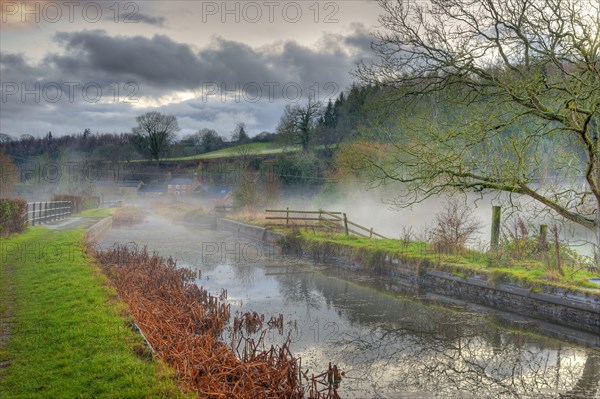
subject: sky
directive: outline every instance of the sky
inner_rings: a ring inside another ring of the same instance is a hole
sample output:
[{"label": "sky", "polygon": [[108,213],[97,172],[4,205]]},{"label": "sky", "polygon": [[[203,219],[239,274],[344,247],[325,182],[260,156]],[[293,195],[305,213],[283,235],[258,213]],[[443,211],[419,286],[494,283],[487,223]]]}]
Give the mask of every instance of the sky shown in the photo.
[{"label": "sky", "polygon": [[274,131],[286,104],[306,103],[309,94],[324,103],[331,97],[336,97],[356,80],[351,74],[358,62],[371,58],[370,44],[378,24],[379,6],[372,0],[316,1],[87,1],[16,1],[0,0],[0,132],[16,137],[26,134],[42,136],[51,131],[53,136],[80,133],[87,127],[93,132],[110,133],[130,132],[135,125],[135,117],[149,111],[175,115],[181,128],[180,137],[208,127],[228,137],[238,122],[244,122],[251,136],[264,131]]}]

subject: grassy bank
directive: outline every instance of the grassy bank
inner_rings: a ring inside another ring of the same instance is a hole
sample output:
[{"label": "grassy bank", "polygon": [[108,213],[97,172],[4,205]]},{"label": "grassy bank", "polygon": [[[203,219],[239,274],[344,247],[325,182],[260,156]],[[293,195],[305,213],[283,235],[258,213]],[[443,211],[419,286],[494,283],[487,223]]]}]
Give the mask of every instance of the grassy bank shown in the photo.
[{"label": "grassy bank", "polygon": [[[445,253],[436,252],[430,243],[387,239],[377,239],[301,229],[292,230],[279,228],[277,230],[287,235],[283,244],[292,245],[299,244],[323,252],[335,246],[349,248],[352,258],[367,268],[380,264],[387,257],[399,258],[402,263],[425,270],[429,269],[444,271],[463,278],[478,276],[486,278],[490,284],[512,283],[537,291],[547,291],[564,290],[572,292],[582,292],[587,295],[600,295],[597,285],[591,283],[588,279],[600,277],[597,273],[590,271],[583,265],[570,260],[564,260],[562,267],[563,275],[537,257],[514,259],[510,259],[505,248],[497,253],[486,253],[475,250]],[[231,215],[231,219],[240,222],[264,227],[266,215],[251,213]]]},{"label": "grassy bank", "polygon": [[173,378],[173,372],[161,363],[149,359],[141,337],[132,331],[130,318],[126,316],[125,306],[117,300],[114,290],[109,287],[106,279],[83,251],[83,230],[54,231],[39,227],[29,229],[24,233],[12,236],[2,242],[0,256],[0,296],[3,342],[9,341],[0,351],[0,359],[5,362],[0,374],[0,398],[170,398],[183,397]]},{"label": "grassy bank", "polygon": [[595,293],[600,295],[595,284],[588,280],[599,275],[575,265],[564,263],[562,275],[550,268],[540,260],[530,259],[512,261],[500,258],[494,254],[487,254],[472,249],[459,252],[441,253],[434,251],[431,244],[423,242],[405,242],[393,239],[374,239],[313,231],[287,231],[285,241],[289,245],[300,243],[304,246],[314,249],[327,250],[333,246],[350,248],[353,259],[368,268],[381,265],[386,257],[396,258],[405,264],[418,267],[422,270],[432,269],[444,271],[463,278],[478,276],[485,278],[493,285],[501,283],[513,283],[535,290],[554,290],[581,291],[587,294]]},{"label": "grassy bank", "polygon": [[81,212],[77,214],[74,214],[73,217],[92,218],[98,218],[98,219],[110,216],[117,208],[94,208],[92,209],[88,209]]}]

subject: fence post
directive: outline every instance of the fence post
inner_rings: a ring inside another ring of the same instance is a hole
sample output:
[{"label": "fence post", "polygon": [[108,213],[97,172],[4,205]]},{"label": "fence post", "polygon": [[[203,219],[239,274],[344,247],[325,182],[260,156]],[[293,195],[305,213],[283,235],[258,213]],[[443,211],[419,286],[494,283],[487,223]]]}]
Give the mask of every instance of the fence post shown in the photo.
[{"label": "fence post", "polygon": [[346,236],[348,236],[349,235],[348,224],[346,213],[343,213],[343,217],[345,232]]},{"label": "fence post", "polygon": [[370,232],[370,236],[368,237],[372,238],[373,234],[373,227],[371,227]]},{"label": "fence post", "polygon": [[501,206],[492,206],[492,218],[491,241],[491,249],[496,250],[499,244],[500,230],[501,210]]},{"label": "fence post", "polygon": [[44,205],[44,217],[43,221],[46,223],[48,220],[48,202],[45,202]]},{"label": "fence post", "polygon": [[290,226],[289,225],[289,207],[286,207],[286,227]]},{"label": "fence post", "polygon": [[32,205],[31,223],[32,226],[36,225],[35,224],[35,210],[36,206],[34,205],[37,203],[33,202]]}]

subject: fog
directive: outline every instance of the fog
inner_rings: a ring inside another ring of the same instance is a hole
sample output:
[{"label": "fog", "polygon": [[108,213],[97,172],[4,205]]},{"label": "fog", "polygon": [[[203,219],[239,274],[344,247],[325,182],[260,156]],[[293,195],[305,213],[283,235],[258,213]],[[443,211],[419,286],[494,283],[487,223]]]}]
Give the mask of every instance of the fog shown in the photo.
[{"label": "fog", "polygon": [[289,207],[295,210],[322,210],[343,212],[347,214],[348,219],[389,238],[400,239],[409,230],[413,239],[426,240],[429,232],[435,224],[436,215],[445,210],[449,201],[455,200],[469,209],[472,218],[477,221],[479,228],[467,245],[471,248],[486,250],[489,246],[491,235],[492,206],[497,205],[502,206],[501,227],[501,238],[514,231],[517,218],[523,219],[531,237],[537,235],[541,224],[551,226],[555,224],[559,227],[561,240],[583,255],[591,256],[593,252],[594,235],[591,231],[551,213],[530,199],[514,195],[510,198],[507,194],[494,192],[485,194],[473,193],[444,194],[431,197],[407,207],[400,207],[393,201],[398,198],[399,187],[367,189],[359,184],[338,185],[335,195],[312,194],[285,196],[279,203],[281,208]]}]

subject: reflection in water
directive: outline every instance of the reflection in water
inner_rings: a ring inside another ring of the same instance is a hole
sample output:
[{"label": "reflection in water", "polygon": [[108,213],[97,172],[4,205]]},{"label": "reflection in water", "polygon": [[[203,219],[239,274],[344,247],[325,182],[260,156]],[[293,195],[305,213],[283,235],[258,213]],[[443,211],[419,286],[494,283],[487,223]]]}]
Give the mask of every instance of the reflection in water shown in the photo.
[{"label": "reflection in water", "polygon": [[[336,364],[346,373],[339,392],[347,398],[600,398],[600,353],[565,342],[502,328],[485,315],[447,309],[407,298],[391,296],[336,277],[323,274],[321,266],[306,261],[271,255],[270,249],[259,256],[242,256],[244,245],[251,242],[232,238],[229,234],[211,231],[190,231],[181,226],[165,224],[151,219],[143,229],[127,228],[110,231],[102,245],[134,240],[140,245],[148,245],[149,250],[176,257],[181,265],[200,270],[199,284],[215,294],[225,287],[234,312],[256,311],[265,314],[265,320],[282,313],[286,324],[284,334],[292,333],[292,351],[302,357],[302,366],[316,372],[325,370],[329,362]],[[272,342],[280,342],[284,337],[274,330],[267,335]],[[214,249],[225,247],[227,253],[219,253]]]}]

